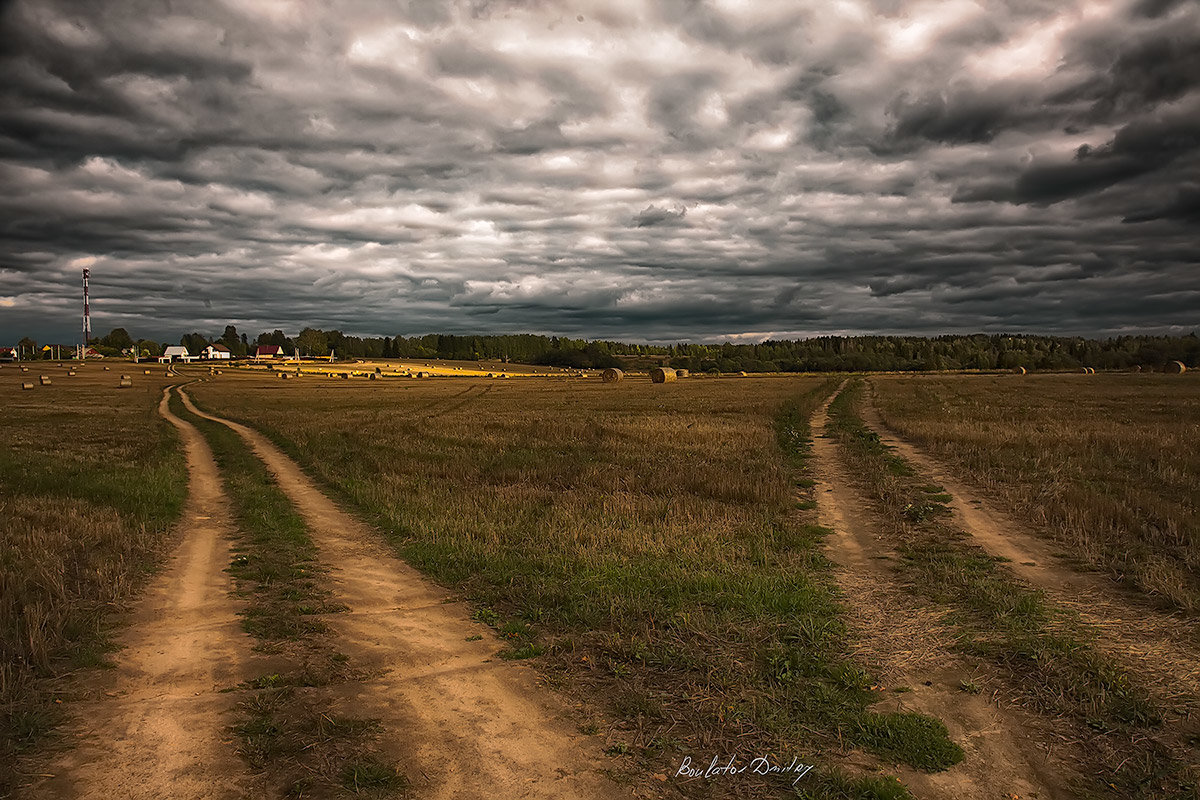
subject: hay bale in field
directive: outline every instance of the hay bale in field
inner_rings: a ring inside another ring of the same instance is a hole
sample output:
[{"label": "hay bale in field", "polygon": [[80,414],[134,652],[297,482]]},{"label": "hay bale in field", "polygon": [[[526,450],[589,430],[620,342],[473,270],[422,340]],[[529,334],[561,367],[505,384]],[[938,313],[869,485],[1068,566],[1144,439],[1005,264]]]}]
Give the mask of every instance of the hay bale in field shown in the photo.
[{"label": "hay bale in field", "polygon": [[76,375],[76,372],[72,370],[67,373],[69,377],[72,377]]},{"label": "hay bale in field", "polygon": [[290,378],[289,374],[280,372],[282,373],[279,373],[279,378],[283,380],[286,380]]},{"label": "hay bale in field", "polygon": [[132,380],[126,376],[122,376],[119,382],[119,388],[128,388],[132,387]]},{"label": "hay bale in field", "polygon": [[35,385],[31,382],[22,382],[22,390],[32,390]]},{"label": "hay bale in field", "polygon": [[369,377],[369,379],[373,381],[378,379],[380,375],[380,374],[377,369],[376,373],[371,373]]},{"label": "hay bale in field", "polygon": [[52,382],[50,377],[45,375],[40,376],[40,381],[41,385],[51,385]]},{"label": "hay bale in field", "polygon": [[672,382],[677,379],[677,374],[674,369],[661,367],[656,367],[650,370],[650,378],[653,383],[661,383]]},{"label": "hay bale in field", "polygon": [[147,369],[143,371],[145,375],[149,375],[151,374],[151,370]]},{"label": "hay bale in field", "polygon": [[416,378],[421,379],[428,377],[428,373],[427,373],[423,371],[418,371],[415,375]]},{"label": "hay bale in field", "polygon": [[611,383],[619,382],[624,378],[624,373],[622,370],[615,368],[606,368],[601,374],[602,382]]},{"label": "hay bale in field", "polygon": [[741,371],[737,374],[742,377],[746,377],[748,373],[744,371]]},{"label": "hay bale in field", "polygon": [[110,371],[110,367],[106,366],[102,368],[105,371]]},{"label": "hay bale in field", "polygon": [[29,372],[29,368],[27,367],[21,367],[21,371],[25,373]]},{"label": "hay bale in field", "polygon": [[1025,367],[1021,366],[1013,367],[1013,374],[1020,375],[1026,375],[1027,371]]},{"label": "hay bale in field", "polygon": [[340,377],[345,380],[349,380],[350,376],[351,375],[347,372],[342,372],[341,374],[340,372]]},{"label": "hay bale in field", "polygon": [[690,376],[690,371],[687,369],[677,369],[676,372],[678,378],[686,378]]},{"label": "hay bale in field", "polygon": [[1165,365],[1164,372],[1171,374],[1182,374],[1187,371],[1187,367],[1180,361],[1170,361]]}]

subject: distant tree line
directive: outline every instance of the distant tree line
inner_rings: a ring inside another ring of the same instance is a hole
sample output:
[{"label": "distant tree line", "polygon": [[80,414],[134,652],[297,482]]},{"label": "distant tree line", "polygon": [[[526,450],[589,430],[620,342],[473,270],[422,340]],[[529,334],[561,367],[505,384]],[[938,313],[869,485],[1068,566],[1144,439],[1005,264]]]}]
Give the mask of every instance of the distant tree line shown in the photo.
[{"label": "distant tree line", "polygon": [[[260,333],[253,341],[229,324],[219,338],[197,333],[184,334],[179,343],[196,354],[212,343],[226,346],[234,356],[252,355],[256,345],[276,345],[308,357],[368,358],[485,360],[579,368],[601,368],[634,364],[661,364],[703,372],[740,372],[913,371],[971,369],[990,370],[1023,367],[1034,370],[1062,370],[1087,366],[1097,369],[1159,368],[1171,361],[1181,361],[1189,367],[1200,367],[1200,340],[1194,332],[1184,336],[1131,335],[1105,339],[1028,335],[984,334],[925,337],[901,336],[829,336],[790,341],[767,341],[757,344],[696,344],[650,345],[527,334],[507,335],[464,335],[432,334],[414,337],[362,337],[305,327],[293,338],[278,330]],[[135,347],[143,357],[157,357],[168,344],[136,339],[122,327],[89,342],[107,356],[131,353]],[[36,352],[37,342],[21,339],[22,352]]]}]

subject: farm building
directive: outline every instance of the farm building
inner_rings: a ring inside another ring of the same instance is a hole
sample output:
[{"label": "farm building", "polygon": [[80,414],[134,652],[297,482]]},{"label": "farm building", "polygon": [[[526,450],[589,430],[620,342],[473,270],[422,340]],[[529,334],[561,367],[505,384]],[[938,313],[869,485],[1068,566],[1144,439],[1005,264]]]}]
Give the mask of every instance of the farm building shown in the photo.
[{"label": "farm building", "polygon": [[105,357],[103,353],[101,353],[94,347],[88,346],[83,354],[86,359],[101,359]]},{"label": "farm building", "polygon": [[287,358],[282,346],[272,345],[262,345],[257,347],[254,356],[256,360],[262,359],[283,358]]},{"label": "farm building", "polygon": [[200,355],[200,359],[211,360],[229,360],[231,357],[231,351],[226,347],[220,344],[211,344],[203,350]]},{"label": "farm building", "polygon": [[0,347],[0,362],[13,362],[17,360],[17,352],[15,348],[11,347]]},{"label": "farm building", "polygon": [[169,346],[164,351],[163,355],[158,359],[159,363],[191,362],[196,360],[196,356],[192,356],[185,346]]}]

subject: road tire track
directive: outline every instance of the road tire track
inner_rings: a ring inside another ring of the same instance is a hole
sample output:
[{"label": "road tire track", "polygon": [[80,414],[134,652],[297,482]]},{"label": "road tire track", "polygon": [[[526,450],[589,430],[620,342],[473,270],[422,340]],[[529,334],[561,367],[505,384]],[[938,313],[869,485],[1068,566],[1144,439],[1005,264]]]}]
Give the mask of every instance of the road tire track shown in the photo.
[{"label": "road tire track", "polygon": [[879,435],[880,440],[927,477],[939,483],[952,498],[950,504],[954,522],[989,554],[1006,559],[1014,574],[1041,590],[1057,605],[1075,611],[1084,622],[1105,634],[1093,644],[1123,662],[1131,672],[1145,679],[1154,693],[1168,706],[1200,716],[1200,619],[1189,619],[1180,614],[1160,611],[1132,595],[1129,591],[1098,574],[1079,571],[1054,554],[1062,548],[1043,539],[959,480],[945,466],[887,428],[876,406],[873,386],[861,410],[864,423]]},{"label": "road tire track", "polygon": [[929,774],[898,767],[897,772],[918,798],[965,800],[984,797],[1036,797],[1046,800],[1072,797],[1062,781],[1053,754],[1038,746],[1032,733],[1033,718],[1025,712],[993,702],[989,697],[961,692],[960,683],[971,678],[973,669],[960,657],[948,651],[953,639],[940,625],[940,614],[920,605],[898,586],[893,569],[888,565],[897,555],[877,534],[867,501],[852,487],[851,476],[842,463],[834,439],[826,435],[830,405],[845,383],[812,416],[813,470],[818,482],[816,497],[819,524],[833,531],[826,539],[827,554],[838,566],[838,581],[850,611],[847,618],[860,641],[858,655],[880,670],[887,684],[911,688],[903,694],[887,694],[875,710],[919,712],[940,719],[965,753],[964,761],[944,772]]},{"label": "road tire track", "polygon": [[227,740],[226,728],[231,724],[234,695],[220,691],[248,679],[254,665],[249,637],[240,630],[232,580],[225,570],[230,561],[229,541],[233,526],[217,467],[207,443],[193,426],[177,417],[168,409],[169,386],[159,405],[159,413],[176,427],[185,447],[190,481],[179,546],[136,603],[118,638],[120,649],[112,658],[117,668],[111,672],[96,671],[82,679],[78,691],[83,699],[70,705],[73,721],[64,731],[75,740],[71,749],[49,755],[36,771],[44,777],[19,793],[19,797],[65,799],[160,798],[245,798],[262,796],[262,788],[249,776]]},{"label": "road tire track", "polygon": [[413,782],[416,795],[423,798],[606,798],[631,796],[631,792],[601,775],[606,763],[597,739],[577,733],[568,709],[537,682],[533,669],[493,658],[497,644],[490,635],[478,640],[482,627],[469,621],[466,609],[397,558],[370,528],[339,509],[286,455],[254,429],[200,411],[181,393],[190,412],[225,425],[239,434],[267,466],[308,525],[323,561],[331,567],[333,598],[351,609],[324,619],[340,638],[339,647],[373,677],[339,688],[347,713],[381,719],[390,742],[384,746]]}]

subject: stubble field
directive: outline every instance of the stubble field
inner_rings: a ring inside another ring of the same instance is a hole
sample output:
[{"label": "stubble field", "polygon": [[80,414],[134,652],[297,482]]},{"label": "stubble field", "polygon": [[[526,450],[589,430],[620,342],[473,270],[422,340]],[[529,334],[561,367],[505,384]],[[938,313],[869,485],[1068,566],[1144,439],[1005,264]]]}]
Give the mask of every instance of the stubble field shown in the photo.
[{"label": "stubble field", "polygon": [[[656,386],[639,377],[613,385],[578,378],[296,379],[191,369],[180,379],[201,409],[258,428],[301,465],[313,481],[408,562],[465,600],[501,658],[533,665],[547,684],[574,701],[574,724],[604,750],[600,769],[639,796],[955,797],[985,791],[1048,797],[1190,797],[1195,790],[1194,624],[1196,567],[1197,383],[1189,376],[884,376],[847,384],[824,424],[823,407],[840,390],[841,377],[703,378]],[[174,433],[153,413],[166,379],[156,373],[119,392],[91,364],[77,376],[24,394],[8,380],[0,391],[19,425],[0,466],[17,491],[5,500],[4,616],[8,745],[36,745],[34,721],[51,702],[55,675],[76,668],[103,628],[103,611],[127,603],[170,539],[186,480]],[[689,777],[678,765],[757,755],[818,765],[799,782],[778,775]],[[207,424],[243,536],[251,536],[264,492],[236,492],[230,465],[238,444]],[[1007,527],[990,540],[958,506],[999,506]],[[1029,766],[989,764],[992,739],[1017,742]],[[1145,612],[1148,624],[1130,641],[1107,622]],[[1082,616],[1067,602],[1077,583],[1100,599]],[[284,774],[298,761],[265,763],[261,745],[248,769]],[[333,586],[322,564],[309,578],[318,594]],[[1007,540],[1028,544],[1037,555],[1006,558]],[[28,606],[60,622],[29,627]],[[975,705],[988,727],[954,707]],[[53,576],[92,575],[71,585]],[[415,786],[401,774],[395,794]],[[1039,540],[1066,559],[1036,550]]]}]

